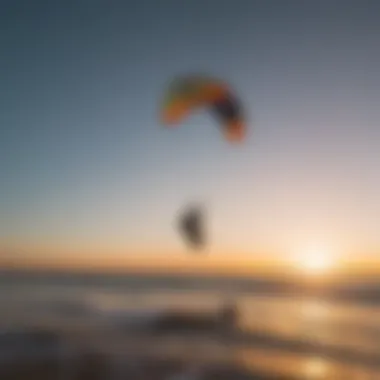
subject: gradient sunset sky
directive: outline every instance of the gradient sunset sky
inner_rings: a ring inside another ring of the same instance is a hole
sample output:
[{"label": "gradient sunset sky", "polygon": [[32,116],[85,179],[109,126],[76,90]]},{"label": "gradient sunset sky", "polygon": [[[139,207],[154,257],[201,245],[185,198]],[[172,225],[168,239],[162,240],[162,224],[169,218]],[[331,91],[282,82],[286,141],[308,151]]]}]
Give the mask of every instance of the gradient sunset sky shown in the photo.
[{"label": "gradient sunset sky", "polygon": [[[207,205],[210,236],[209,255],[241,254],[251,257],[285,258],[319,244],[337,257],[363,256],[380,257],[380,2],[376,0],[261,0],[135,0],[24,0],[7,0],[1,4],[0,117],[0,254],[15,262],[60,260],[75,256],[85,263],[95,259],[125,262],[130,258],[157,255],[157,261],[166,255],[183,256],[189,254],[173,227],[174,216],[187,202],[202,201]],[[177,75],[196,71],[206,72],[229,81],[243,102],[249,116],[250,132],[243,146],[232,146],[224,141],[212,117],[205,112],[194,115],[176,130],[166,130],[158,123],[158,109],[167,81]]]}]

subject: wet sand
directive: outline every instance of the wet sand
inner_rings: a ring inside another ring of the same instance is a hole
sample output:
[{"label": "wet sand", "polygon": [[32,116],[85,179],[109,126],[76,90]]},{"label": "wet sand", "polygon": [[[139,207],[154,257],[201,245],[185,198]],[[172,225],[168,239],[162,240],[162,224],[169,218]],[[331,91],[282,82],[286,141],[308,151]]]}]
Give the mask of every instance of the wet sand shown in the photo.
[{"label": "wet sand", "polygon": [[[165,325],[165,332],[161,331],[156,335],[149,331],[121,331],[117,329],[98,328],[94,330],[93,326],[62,330],[58,335],[56,331],[50,333],[43,330],[34,333],[33,338],[40,347],[48,345],[50,350],[33,351],[33,355],[22,354],[9,359],[0,366],[0,380],[130,380],[237,380],[241,379],[252,380],[281,380],[322,379],[329,378],[338,379],[349,378],[362,379],[361,373],[369,373],[359,368],[363,365],[376,367],[377,358],[368,361],[356,353],[348,354],[325,347],[319,347],[310,343],[294,342],[271,336],[251,335],[248,346],[246,336],[238,345],[239,333],[232,334],[230,337],[213,332],[195,331],[189,333],[187,324],[186,335],[176,329],[170,334]],[[330,369],[324,368],[312,355],[321,354],[325,361],[330,361]],[[202,375],[184,378],[177,376],[195,368]],[[341,366],[334,362],[337,357],[347,363]],[[354,365],[360,359],[365,361]]]},{"label": "wet sand", "polygon": [[[169,359],[165,360],[151,357],[147,357],[140,361],[139,365],[133,362],[126,364],[129,358],[125,357],[124,365],[113,365],[111,368],[109,360],[105,357],[94,353],[87,353],[78,359],[77,365],[74,371],[64,369],[56,362],[51,360],[47,360],[35,362],[21,362],[10,366],[0,371],[0,379],[5,380],[96,380],[170,380],[183,379],[179,376],[187,372],[187,363],[180,360]],[[203,368],[199,377],[195,376],[188,379],[211,380],[296,380],[295,377],[271,375],[248,370],[235,365],[211,366]]]},{"label": "wet sand", "polygon": [[[115,330],[99,329],[95,330],[88,328],[68,330],[58,332],[44,329],[26,331],[10,335],[4,339],[9,348],[7,356],[2,358],[2,362],[0,366],[0,380],[130,380],[185,380],[180,375],[195,371],[191,377],[185,377],[189,380],[292,380],[296,377],[268,375],[234,360],[233,356],[228,355],[222,347],[216,346],[207,348],[204,344],[202,337],[197,337],[193,340],[178,341],[172,340],[168,336],[154,337],[147,333],[143,334],[131,331],[123,334]],[[21,341],[23,334],[27,335],[24,345]],[[28,351],[29,346],[33,349]]]}]

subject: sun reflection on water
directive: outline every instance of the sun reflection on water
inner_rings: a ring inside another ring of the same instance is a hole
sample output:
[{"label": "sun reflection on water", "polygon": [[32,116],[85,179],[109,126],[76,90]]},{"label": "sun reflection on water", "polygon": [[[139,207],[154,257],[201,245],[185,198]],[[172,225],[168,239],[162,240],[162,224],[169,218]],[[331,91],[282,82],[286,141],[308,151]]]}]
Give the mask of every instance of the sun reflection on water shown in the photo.
[{"label": "sun reflection on water", "polygon": [[309,380],[325,379],[328,373],[328,367],[327,363],[323,359],[316,357],[315,357],[305,362],[304,368],[304,376]]}]

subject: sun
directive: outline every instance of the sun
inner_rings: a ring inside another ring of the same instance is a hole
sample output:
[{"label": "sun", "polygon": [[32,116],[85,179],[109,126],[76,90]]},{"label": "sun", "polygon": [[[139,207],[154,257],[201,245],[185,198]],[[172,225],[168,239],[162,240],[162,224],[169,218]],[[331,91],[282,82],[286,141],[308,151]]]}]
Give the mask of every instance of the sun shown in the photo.
[{"label": "sun", "polygon": [[331,260],[325,255],[321,253],[318,254],[308,255],[300,260],[301,267],[306,271],[309,272],[315,273],[324,272],[331,268],[332,264]]},{"label": "sun", "polygon": [[300,270],[306,274],[313,275],[317,275],[324,274],[331,270],[334,265],[334,261],[332,256],[331,251],[326,248],[322,247],[310,247],[303,250],[295,256],[295,264]]}]

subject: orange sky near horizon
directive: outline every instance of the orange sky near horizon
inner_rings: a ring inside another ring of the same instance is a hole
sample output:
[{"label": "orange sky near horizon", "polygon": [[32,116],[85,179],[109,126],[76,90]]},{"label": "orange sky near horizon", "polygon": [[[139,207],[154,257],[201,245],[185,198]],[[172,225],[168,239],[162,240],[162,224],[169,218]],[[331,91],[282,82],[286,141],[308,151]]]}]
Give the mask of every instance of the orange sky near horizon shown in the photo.
[{"label": "orange sky near horizon", "polygon": [[380,261],[374,257],[370,258],[362,256],[359,260],[358,255],[349,257],[332,259],[325,267],[320,270],[307,267],[307,263],[316,258],[310,257],[309,261],[307,256],[300,259],[268,254],[241,254],[202,252],[194,253],[186,250],[181,252],[163,252],[157,251],[153,254],[148,251],[141,251],[137,254],[127,254],[122,252],[112,253],[102,250],[87,252],[72,251],[54,255],[48,254],[52,251],[46,247],[42,250],[40,246],[39,254],[34,256],[29,253],[0,251],[0,268],[26,269],[37,270],[41,269],[65,271],[102,272],[110,273],[125,272],[171,273],[192,274],[211,274],[253,276],[278,276],[289,277],[300,276],[306,279],[320,278],[324,281],[337,279],[343,276],[369,276],[380,274]]}]

